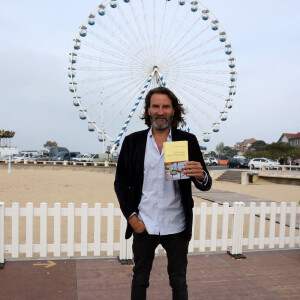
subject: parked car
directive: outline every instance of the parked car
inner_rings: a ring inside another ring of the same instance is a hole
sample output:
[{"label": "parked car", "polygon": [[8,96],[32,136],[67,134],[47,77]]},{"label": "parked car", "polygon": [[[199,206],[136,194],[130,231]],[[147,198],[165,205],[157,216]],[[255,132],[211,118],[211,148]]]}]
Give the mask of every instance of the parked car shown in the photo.
[{"label": "parked car", "polygon": [[210,160],[212,166],[213,165],[218,165],[218,160],[217,159],[213,157],[209,157],[208,159]]},{"label": "parked car", "polygon": [[81,161],[81,160],[84,156],[85,155],[87,154],[82,154],[80,153],[76,155],[76,157],[71,158],[71,162],[72,161],[78,162]]},{"label": "parked car", "polygon": [[63,152],[59,152],[57,155],[53,157],[53,161],[72,161],[70,160],[75,157],[80,153],[78,152],[73,152],[65,151],[61,151]]},{"label": "parked car", "polygon": [[25,151],[27,152],[23,151],[25,152],[21,152],[17,154],[13,155],[12,160],[21,162],[19,161],[30,160],[34,155],[38,155],[38,152],[36,151]]},{"label": "parked car", "polygon": [[250,160],[249,165],[248,163],[249,168],[253,169],[260,168],[263,166],[271,165],[278,166],[279,164],[280,163],[273,160],[266,158],[254,158]]},{"label": "parked car", "polygon": [[209,158],[208,157],[204,157],[204,162],[206,166],[210,166],[211,164],[211,162]]},{"label": "parked car", "polygon": [[102,153],[100,154],[89,154],[82,158],[81,161],[86,162],[103,162],[107,159],[107,155],[106,153]]},{"label": "parked car", "polygon": [[239,158],[231,158],[229,159],[227,164],[228,168],[248,168],[248,164],[246,160],[247,159]]},{"label": "parked car", "polygon": [[69,150],[67,148],[63,147],[50,147],[49,152],[49,156],[51,160],[54,156],[57,156],[59,152],[69,152]]},{"label": "parked car", "polygon": [[300,159],[295,159],[297,160],[293,160],[292,165],[300,165]]}]

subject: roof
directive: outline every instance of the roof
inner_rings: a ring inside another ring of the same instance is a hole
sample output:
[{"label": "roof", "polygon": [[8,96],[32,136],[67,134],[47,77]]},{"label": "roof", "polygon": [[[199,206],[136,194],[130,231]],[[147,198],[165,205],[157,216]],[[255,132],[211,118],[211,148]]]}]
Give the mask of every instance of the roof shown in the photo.
[{"label": "roof", "polygon": [[286,136],[287,139],[297,138],[300,137],[300,132],[299,132],[295,134],[291,133],[284,133],[283,132],[282,137],[283,135]]},{"label": "roof", "polygon": [[245,139],[245,141],[243,142],[247,143],[251,143],[251,144],[257,141],[259,141],[253,138],[249,138],[251,139]]},{"label": "roof", "polygon": [[296,134],[291,134],[291,137],[288,138],[291,139],[300,138],[300,132]]}]

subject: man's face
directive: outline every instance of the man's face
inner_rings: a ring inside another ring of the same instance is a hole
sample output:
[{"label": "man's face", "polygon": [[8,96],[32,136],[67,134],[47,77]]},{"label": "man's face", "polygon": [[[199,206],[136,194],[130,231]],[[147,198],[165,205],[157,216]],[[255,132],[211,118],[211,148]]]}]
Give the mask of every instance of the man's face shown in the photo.
[{"label": "man's face", "polygon": [[171,124],[173,119],[174,113],[175,112],[172,103],[171,99],[166,95],[162,94],[153,94],[151,97],[150,102],[150,106],[148,109],[148,114],[150,115],[151,119],[152,126],[153,126],[158,130],[165,130],[170,127]]}]

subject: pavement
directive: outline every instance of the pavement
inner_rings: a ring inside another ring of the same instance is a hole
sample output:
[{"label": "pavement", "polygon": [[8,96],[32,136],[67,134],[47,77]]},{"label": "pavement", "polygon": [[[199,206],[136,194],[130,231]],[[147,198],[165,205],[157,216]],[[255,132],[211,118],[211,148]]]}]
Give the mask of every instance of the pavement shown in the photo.
[{"label": "pavement", "polygon": [[[283,250],[244,252],[246,259],[236,260],[226,253],[214,254],[188,255],[189,262],[187,274],[190,300],[203,299],[220,299],[225,300],[240,299],[262,299],[266,300],[289,299],[299,300],[300,290],[300,249],[293,250]],[[129,300],[132,271],[132,265],[121,265],[117,258],[112,258],[102,259],[77,259],[42,261],[6,261],[3,269],[0,269],[0,300],[16,299],[33,300],[37,299],[54,300],[92,300],[96,299],[107,300]],[[167,269],[167,259],[163,256],[157,256],[154,261],[148,292],[148,300],[163,300],[172,299],[171,290],[168,283]]]}]

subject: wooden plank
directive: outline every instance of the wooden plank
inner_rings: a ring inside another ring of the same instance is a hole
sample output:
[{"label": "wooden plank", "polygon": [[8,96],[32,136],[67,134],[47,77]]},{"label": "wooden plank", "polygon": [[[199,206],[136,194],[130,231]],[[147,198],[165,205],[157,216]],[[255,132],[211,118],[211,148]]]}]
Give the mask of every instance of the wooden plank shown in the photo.
[{"label": "wooden plank", "polygon": [[269,230],[269,248],[274,248],[275,244],[275,231],[276,213],[277,207],[276,202],[272,202],[270,206],[270,213]]},{"label": "wooden plank", "polygon": [[261,202],[260,205],[260,214],[259,231],[259,249],[264,249],[264,245],[265,231],[265,224],[266,208],[266,204],[265,202]]},{"label": "wooden plank", "polygon": [[67,255],[70,257],[74,256],[74,222],[75,210],[74,203],[68,203],[68,235],[67,233],[68,248]]},{"label": "wooden plank", "polygon": [[107,251],[107,255],[109,256],[113,256],[114,247],[113,243],[114,239],[114,205],[113,203],[109,203],[108,206],[107,226],[107,244],[108,246]]},{"label": "wooden plank", "polygon": [[212,251],[216,251],[217,232],[218,218],[218,205],[217,203],[213,203],[212,206],[212,210],[211,227],[211,238],[210,236],[211,241],[210,250]]},{"label": "wooden plank", "polygon": [[206,234],[206,220],[207,208],[207,204],[205,203],[201,203],[200,208],[201,208],[200,213],[200,236],[199,243],[200,241],[199,251],[201,252],[205,252],[205,248]]},{"label": "wooden plank", "polygon": [[4,202],[0,202],[0,264],[4,264],[5,254],[5,204]]},{"label": "wooden plank", "polygon": [[286,213],[286,202],[281,202],[280,209],[280,221],[279,238],[279,248],[284,248],[284,244],[285,244],[284,240],[285,236],[285,231]]},{"label": "wooden plank", "polygon": [[55,203],[54,206],[54,250],[53,250],[55,258],[56,257],[60,257],[61,253],[61,203]]},{"label": "wooden plank", "polygon": [[26,203],[26,257],[33,257],[33,216],[34,218],[33,209],[33,203],[29,202],[30,203]]},{"label": "wooden plank", "polygon": [[94,216],[94,256],[100,256],[101,246],[101,204],[99,203],[95,203],[94,211],[95,209]]},{"label": "wooden plank", "polygon": [[46,257],[47,255],[47,203],[41,203],[40,206],[40,257]]},{"label": "wooden plank", "polygon": [[256,204],[255,202],[251,202],[250,205],[249,222],[248,240],[248,249],[254,249],[254,245],[255,245],[254,241],[255,227],[255,218]]},{"label": "wooden plank", "polygon": [[12,202],[12,258],[18,258],[19,256],[19,203],[14,202],[13,204]]},{"label": "wooden plank", "polygon": [[222,243],[221,250],[223,251],[227,251],[228,243],[228,232],[229,214],[229,203],[227,202],[226,201],[223,205],[223,210],[222,227]]},{"label": "wooden plank", "polygon": [[295,236],[296,218],[296,204],[297,203],[293,202],[291,203],[290,204],[290,216],[289,239],[289,247],[294,247],[295,245]]},{"label": "wooden plank", "polygon": [[81,256],[87,256],[87,245],[88,227],[88,204],[86,203],[82,203],[81,206]]}]

